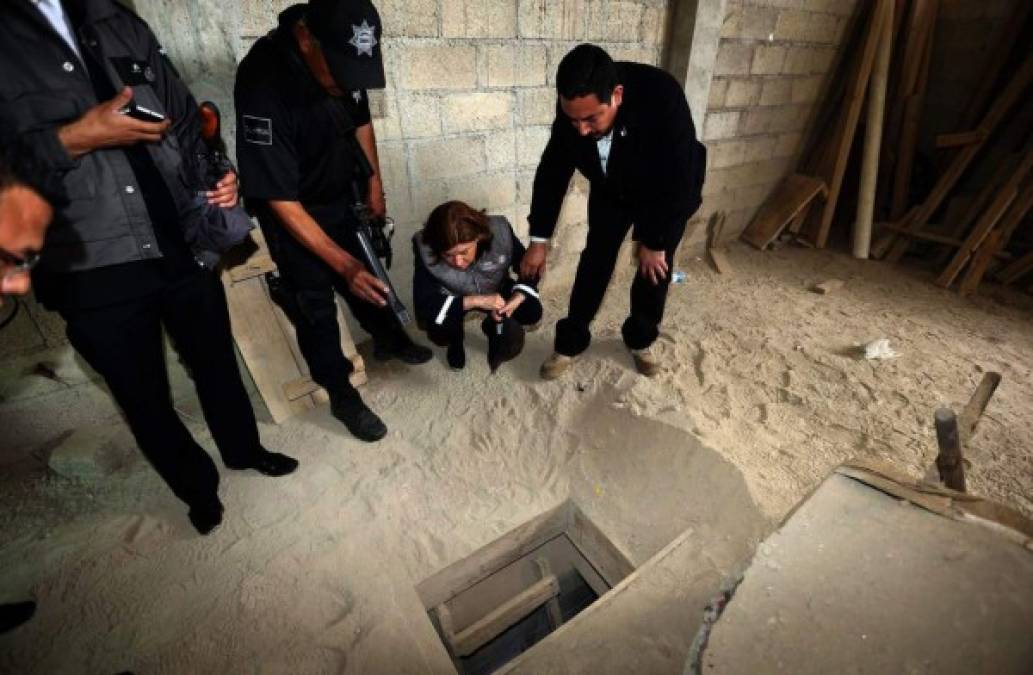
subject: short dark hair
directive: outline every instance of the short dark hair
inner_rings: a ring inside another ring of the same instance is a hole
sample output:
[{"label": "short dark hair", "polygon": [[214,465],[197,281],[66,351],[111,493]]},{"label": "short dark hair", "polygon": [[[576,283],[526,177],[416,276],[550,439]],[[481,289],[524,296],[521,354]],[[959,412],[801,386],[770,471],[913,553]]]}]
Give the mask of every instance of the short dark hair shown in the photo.
[{"label": "short dark hair", "polygon": [[620,82],[616,66],[606,51],[595,45],[586,43],[577,46],[564,56],[559,65],[556,78],[557,92],[563,98],[569,100],[594,94],[601,103],[609,104],[613,90]]},{"label": "short dark hair", "polygon": [[481,243],[491,241],[492,235],[487,215],[482,211],[478,211],[461,201],[450,201],[439,205],[431,213],[423,229],[423,241],[436,256],[440,256],[458,244],[474,241]]},{"label": "short dark hair", "polygon": [[50,198],[55,191],[52,186],[53,182],[35,153],[27,143],[11,134],[5,133],[0,138],[0,191],[16,184],[23,184],[32,188]]}]

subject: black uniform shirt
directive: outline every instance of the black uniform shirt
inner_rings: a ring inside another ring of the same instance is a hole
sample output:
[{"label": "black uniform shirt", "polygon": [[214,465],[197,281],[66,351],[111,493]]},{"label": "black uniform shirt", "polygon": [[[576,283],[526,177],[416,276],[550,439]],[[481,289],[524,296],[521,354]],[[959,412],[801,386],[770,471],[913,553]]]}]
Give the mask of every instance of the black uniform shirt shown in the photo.
[{"label": "black uniform shirt", "polygon": [[[239,66],[234,92],[237,115],[237,157],[243,195],[251,208],[266,200],[299,201],[323,228],[346,220],[351,201],[350,188],[354,166],[352,146],[342,136],[342,119],[333,110],[329,95],[320,87],[302,60],[290,24],[282,26],[255,44]],[[338,110],[343,108],[356,128],[371,122],[366,91],[358,90],[338,99]]]}]

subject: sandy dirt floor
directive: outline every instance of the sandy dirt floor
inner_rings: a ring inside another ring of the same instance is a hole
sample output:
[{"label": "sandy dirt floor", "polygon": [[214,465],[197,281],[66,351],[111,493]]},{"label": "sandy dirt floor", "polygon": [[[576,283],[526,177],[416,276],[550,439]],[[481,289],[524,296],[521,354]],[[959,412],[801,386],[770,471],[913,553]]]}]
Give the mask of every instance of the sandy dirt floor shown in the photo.
[{"label": "sandy dirt floor", "polygon": [[[196,536],[179,504],[132,448],[132,441],[103,390],[83,377],[68,354],[51,362],[61,382],[29,374],[40,353],[7,357],[0,368],[0,512],[0,601],[36,598],[40,611],[31,623],[0,637],[0,672],[448,672],[451,667],[412,588],[416,583],[571,496],[638,566],[690,527],[737,541],[744,554],[839,463],[855,455],[883,457],[918,478],[936,456],[932,412],[943,403],[960,410],[987,369],[1004,376],[971,444],[970,490],[1033,513],[1033,430],[1028,423],[1033,396],[1033,298],[1011,293],[967,300],[933,286],[922,272],[853,260],[837,253],[788,248],[762,253],[734,244],[728,253],[735,274],[722,277],[692,258],[682,266],[687,279],[672,288],[661,349],[668,368],[654,381],[637,376],[620,342],[619,327],[627,308],[626,279],[619,280],[595,326],[596,343],[565,379],[544,384],[536,377],[566,296],[556,291],[548,298],[545,328],[529,335],[524,357],[489,377],[482,338],[471,323],[466,372],[450,373],[441,354],[419,369],[369,361],[370,382],[363,394],[392,430],[385,442],[367,446],[349,438],[323,407],[280,426],[261,425],[265,445],[300,458],[300,471],[284,480],[224,471],[221,494],[228,511],[223,526],[211,537]],[[84,426],[104,429],[127,454],[123,467],[101,482],[72,482],[46,470],[47,454],[70,430]],[[213,450],[184,374],[173,376],[177,402],[206,448]],[[884,362],[859,359],[854,345],[885,337],[901,356]],[[809,292],[809,285],[831,278],[845,280],[844,288],[825,296]],[[713,576],[730,573],[737,554],[727,554]]]}]

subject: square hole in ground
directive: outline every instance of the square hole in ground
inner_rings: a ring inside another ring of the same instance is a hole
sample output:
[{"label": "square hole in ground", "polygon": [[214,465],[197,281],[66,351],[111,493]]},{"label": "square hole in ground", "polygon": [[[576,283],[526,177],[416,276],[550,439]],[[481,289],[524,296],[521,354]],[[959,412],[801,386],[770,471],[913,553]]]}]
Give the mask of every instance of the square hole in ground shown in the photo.
[{"label": "square hole in ground", "polygon": [[460,675],[479,675],[493,672],[527,650],[594,602],[634,570],[633,565],[570,500],[518,527],[464,559],[442,570],[419,584],[416,589],[441,640]]}]

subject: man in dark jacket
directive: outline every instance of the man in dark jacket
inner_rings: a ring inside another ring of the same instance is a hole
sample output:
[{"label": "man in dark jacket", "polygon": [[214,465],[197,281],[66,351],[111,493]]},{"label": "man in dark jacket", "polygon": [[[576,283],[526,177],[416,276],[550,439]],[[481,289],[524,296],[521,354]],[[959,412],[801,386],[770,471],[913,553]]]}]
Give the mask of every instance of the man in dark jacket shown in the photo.
[{"label": "man in dark jacket", "polygon": [[540,373],[545,380],[560,376],[591,343],[590,324],[599,308],[613,272],[620,246],[630,228],[636,241],[639,271],[631,287],[631,311],[621,330],[639,371],[650,377],[659,371],[659,362],[650,349],[659,333],[674,254],[689,219],[700,205],[706,151],[698,141],[684,93],[672,76],[652,66],[625,62],[614,63],[602,48],[583,43],[564,56],[557,71],[558,113],[535,177],[529,218],[531,244],[523,260],[522,273],[535,278],[545,270],[546,245],[553,232],[572,173],[576,168],[590,181],[588,242],[582,253],[570,297],[568,316],[557,323],[554,354],[544,362]]},{"label": "man in dark jacket", "polygon": [[358,153],[364,153],[373,172],[357,185],[373,217],[383,217],[386,209],[377,156],[374,131],[366,90],[384,87],[380,16],[369,0],[313,0],[284,9],[274,31],[257,41],[238,68],[234,91],[238,121],[237,152],[247,206],[258,218],[280,275],[280,302],[291,319],[313,380],[329,393],[332,413],[358,439],[373,443],[387,434],[387,426],[364,402],[348,378],[353,367],[341,350],[335,292],[340,294],[359,323],[373,338],[375,359],[396,358],[410,364],[425,363],[433,356],[428,348],[414,343],[386,306],[387,287],[368,271],[361,260],[352,187],[359,170]]},{"label": "man in dark jacket", "polygon": [[[31,142],[46,170],[59,179],[60,201],[33,278],[39,300],[65,318],[69,342],[103,378],[125,415],[140,449],[178,497],[188,504],[190,519],[199,532],[206,534],[220,524],[223,510],[217,494],[219,474],[209,455],[196,443],[176,413],[171,403],[161,329],[167,331],[194,378],[206,421],[226,466],[278,476],[294,471],[297,461],[261,447],[254,415],[236,365],[225,295],[218,277],[198,264],[183,234],[197,224],[196,191],[209,187],[208,202],[228,208],[237,203],[236,177],[230,172],[216,186],[198,186],[194,161],[202,149],[196,102],[182,83],[144,22],[112,0],[14,0],[0,4],[0,124]],[[143,121],[126,112],[135,105],[159,113],[163,121]]]}]

